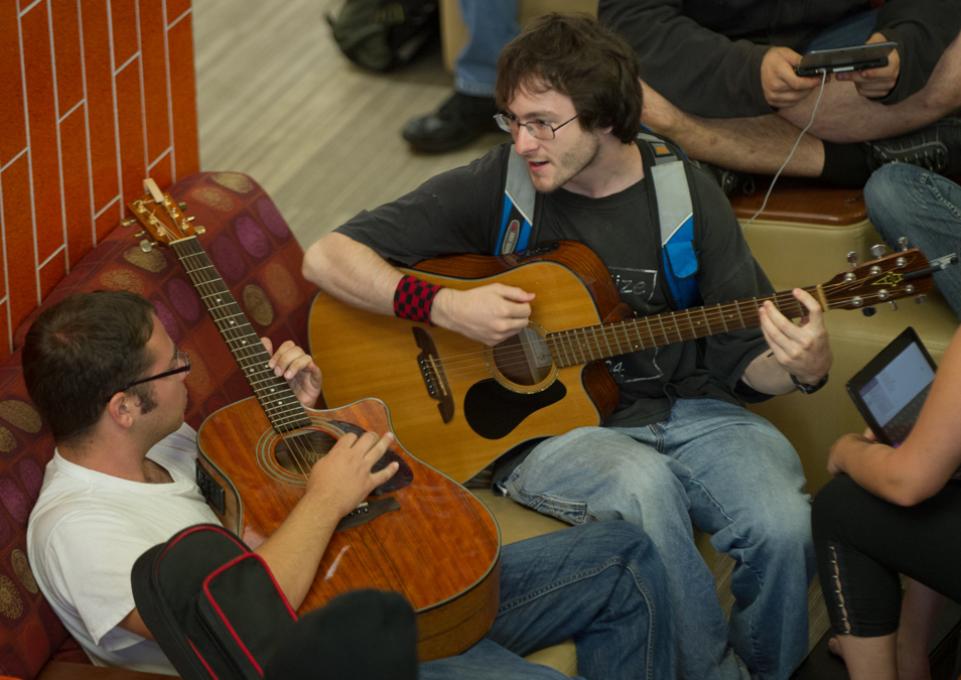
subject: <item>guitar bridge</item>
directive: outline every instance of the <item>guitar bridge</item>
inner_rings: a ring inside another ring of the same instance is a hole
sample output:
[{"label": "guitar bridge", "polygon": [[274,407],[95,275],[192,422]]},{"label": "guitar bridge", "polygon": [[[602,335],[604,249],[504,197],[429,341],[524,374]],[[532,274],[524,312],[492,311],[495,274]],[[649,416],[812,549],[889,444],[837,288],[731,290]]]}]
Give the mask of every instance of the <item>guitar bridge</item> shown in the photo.
[{"label": "guitar bridge", "polygon": [[417,358],[419,369],[429,396],[438,402],[438,410],[444,423],[448,423],[452,419],[454,410],[453,400],[442,362],[437,352],[435,344],[428,333],[420,327],[413,327],[412,330],[415,341],[421,351]]}]

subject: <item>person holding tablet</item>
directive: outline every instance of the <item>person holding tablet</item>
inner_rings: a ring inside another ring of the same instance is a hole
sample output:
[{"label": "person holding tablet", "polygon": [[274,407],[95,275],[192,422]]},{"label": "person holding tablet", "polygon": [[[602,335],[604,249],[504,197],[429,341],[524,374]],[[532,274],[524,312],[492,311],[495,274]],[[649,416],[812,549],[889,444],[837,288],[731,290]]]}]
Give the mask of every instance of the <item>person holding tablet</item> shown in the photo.
[{"label": "person holding tablet", "polygon": [[[844,659],[851,678],[879,680],[926,676],[928,624],[940,594],[961,603],[961,492],[961,483],[955,478],[961,465],[961,420],[957,416],[956,393],[961,382],[961,328],[948,347],[914,428],[898,449],[877,442],[871,432],[844,435],[831,449],[827,468],[836,477],[822,489],[814,500],[812,524],[820,579],[836,639],[835,646]],[[900,573],[912,580],[902,607]]]}]

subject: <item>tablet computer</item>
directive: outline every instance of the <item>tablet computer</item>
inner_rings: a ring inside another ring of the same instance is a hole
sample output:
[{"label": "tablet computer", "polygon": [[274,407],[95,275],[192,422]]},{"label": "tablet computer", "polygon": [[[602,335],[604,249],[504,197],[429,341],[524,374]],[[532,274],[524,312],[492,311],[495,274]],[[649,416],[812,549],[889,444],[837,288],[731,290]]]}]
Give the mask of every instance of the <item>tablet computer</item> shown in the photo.
[{"label": "tablet computer", "polygon": [[795,70],[799,76],[814,76],[824,72],[832,73],[836,72],[860,70],[882,67],[887,65],[890,52],[897,47],[897,42],[888,42],[865,44],[842,48],[819,50],[813,50],[803,55],[801,61]]},{"label": "tablet computer", "polygon": [[916,421],[934,378],[936,365],[912,327],[908,327],[885,347],[847,383],[847,389],[852,399],[879,442],[896,447],[904,441]]}]

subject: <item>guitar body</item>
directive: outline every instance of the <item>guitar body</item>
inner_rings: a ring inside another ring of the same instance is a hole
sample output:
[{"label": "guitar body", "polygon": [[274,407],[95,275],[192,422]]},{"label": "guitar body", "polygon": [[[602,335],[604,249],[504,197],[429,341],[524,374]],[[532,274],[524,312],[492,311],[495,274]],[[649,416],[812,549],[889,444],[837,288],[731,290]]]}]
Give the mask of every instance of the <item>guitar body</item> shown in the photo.
[{"label": "guitar body", "polygon": [[[317,571],[316,579],[299,612],[303,613],[324,605],[337,595],[363,587],[400,592],[410,603],[418,616],[418,653],[422,661],[452,655],[465,650],[486,634],[499,606],[499,528],[481,501],[445,476],[416,459],[395,442],[388,455],[401,463],[399,487],[371,497],[369,513],[350,516],[333,535]],[[219,410],[207,418],[199,430],[200,465],[210,478],[200,484],[208,492],[212,484],[224,489],[221,508],[212,505],[226,527],[240,535],[246,526],[267,537],[282,523],[304,493],[304,477],[286,455],[286,444],[275,432],[256,399],[249,398]],[[309,410],[311,424],[304,436],[315,436],[314,444],[331,444],[345,432],[367,430],[383,433],[389,429],[386,407],[377,400],[367,399],[342,408],[324,411]]]},{"label": "guitar body", "polygon": [[[515,446],[537,438],[559,434],[578,426],[595,425],[616,406],[618,390],[602,361],[554,369],[547,375],[518,383],[503,375],[492,349],[451,331],[359,310],[320,292],[313,304],[309,321],[310,350],[324,375],[324,396],[329,404],[346,404],[368,395],[383,400],[390,410],[391,426],[399,440],[416,452],[424,461],[463,482]],[[606,268],[587,246],[563,241],[555,247],[528,255],[500,257],[466,255],[426,261],[410,272],[423,279],[451,288],[466,289],[496,282],[535,292],[531,325],[545,332],[588,326],[621,318],[626,313]],[[505,348],[507,358],[521,348]]]}]

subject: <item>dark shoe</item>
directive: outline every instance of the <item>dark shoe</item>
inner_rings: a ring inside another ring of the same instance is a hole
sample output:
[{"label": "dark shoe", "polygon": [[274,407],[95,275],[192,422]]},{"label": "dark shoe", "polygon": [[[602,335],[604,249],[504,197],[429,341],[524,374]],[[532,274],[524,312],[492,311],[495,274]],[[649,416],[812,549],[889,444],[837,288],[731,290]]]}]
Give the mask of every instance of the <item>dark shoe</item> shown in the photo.
[{"label": "dark shoe", "polygon": [[881,165],[892,162],[904,162],[924,167],[932,171],[951,176],[961,174],[961,118],[948,117],[919,130],[897,137],[868,143],[871,168],[875,169]]},{"label": "dark shoe", "polygon": [[402,136],[415,150],[428,153],[437,153],[449,151],[465,146],[485,133],[499,130],[492,116],[498,112],[492,97],[476,97],[454,92],[434,113],[412,119],[405,124],[402,131]]}]

